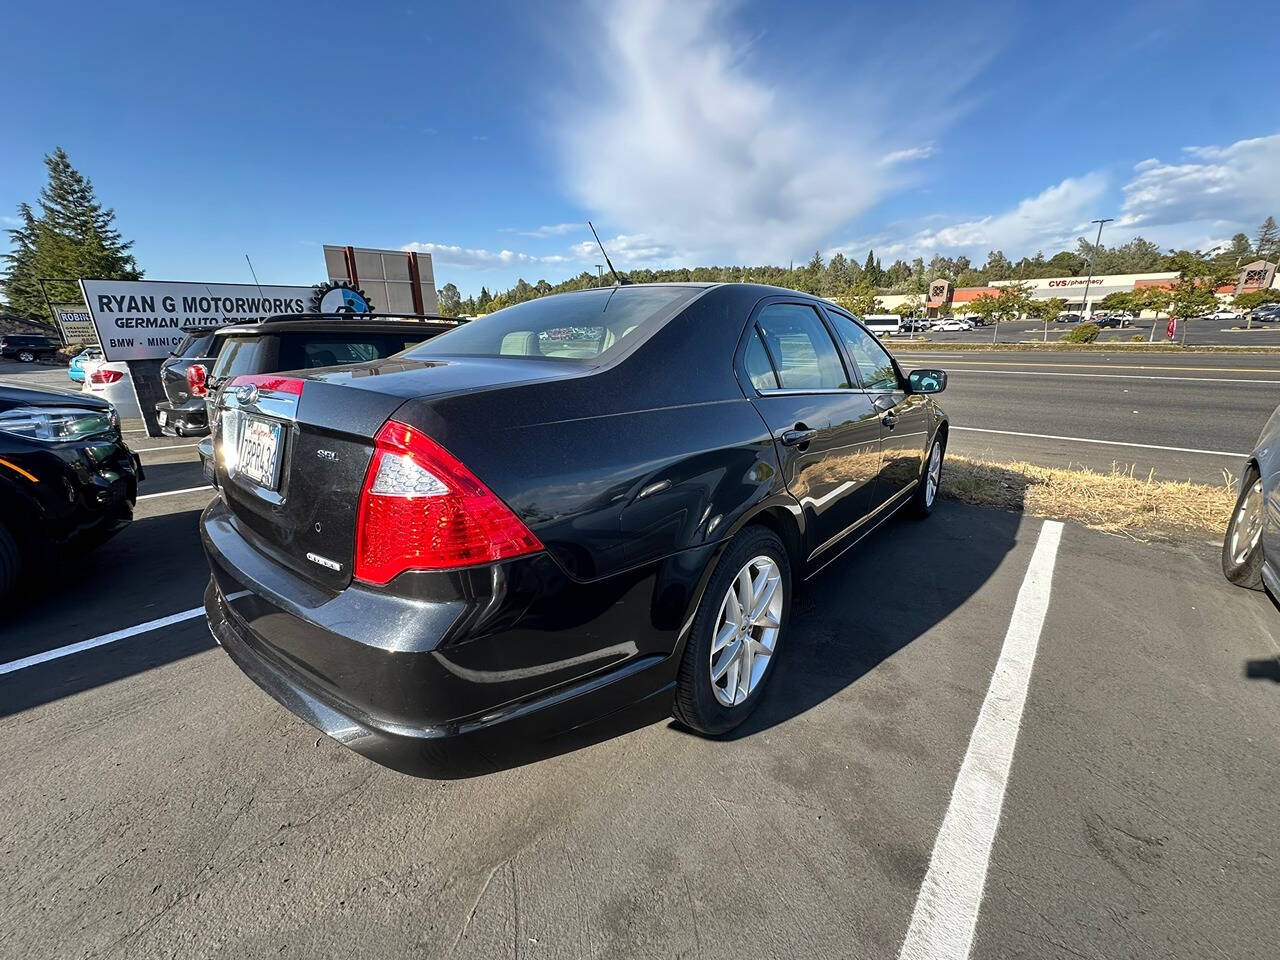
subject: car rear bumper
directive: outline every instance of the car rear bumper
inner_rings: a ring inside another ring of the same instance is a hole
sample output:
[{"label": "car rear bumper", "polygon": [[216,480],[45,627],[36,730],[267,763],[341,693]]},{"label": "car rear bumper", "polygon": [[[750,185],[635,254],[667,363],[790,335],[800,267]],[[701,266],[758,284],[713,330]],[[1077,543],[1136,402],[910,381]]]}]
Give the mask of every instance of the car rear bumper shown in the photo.
[{"label": "car rear bumper", "polygon": [[222,498],[216,498],[201,520],[202,537],[213,574],[204,599],[211,633],[241,670],[287,709],[338,742],[384,765],[416,775],[457,776],[512,765],[542,754],[553,737],[640,703],[666,711],[674,687],[680,624],[656,613],[658,571],[638,572],[593,585],[591,603],[545,554],[456,575],[435,575],[422,597],[397,596],[355,585],[335,593],[318,589],[260,552],[239,534]]},{"label": "car rear bumper", "polygon": [[168,435],[185,436],[203,436],[209,432],[206,406],[203,398],[193,398],[182,405],[165,401],[157,403],[155,409],[162,432]]}]

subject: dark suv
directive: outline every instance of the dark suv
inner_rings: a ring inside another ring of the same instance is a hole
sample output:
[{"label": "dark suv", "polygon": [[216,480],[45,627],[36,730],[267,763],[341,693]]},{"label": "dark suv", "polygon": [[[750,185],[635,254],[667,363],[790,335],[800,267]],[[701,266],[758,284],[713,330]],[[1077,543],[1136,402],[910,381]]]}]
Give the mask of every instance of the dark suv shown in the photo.
[{"label": "dark suv", "polygon": [[187,339],[161,364],[160,375],[161,384],[167,399],[156,404],[157,420],[163,433],[183,437],[202,436],[208,433],[208,423],[204,396],[205,382],[216,358],[223,339],[216,327],[191,327],[183,329]]},{"label": "dark suv", "polygon": [[53,356],[59,347],[50,337],[44,335],[8,334],[0,336],[0,357],[14,359],[27,363],[34,362],[37,358]]},{"label": "dark suv", "polygon": [[[222,327],[217,332],[217,357],[208,371],[206,382],[199,383],[209,414],[213,417],[219,389],[233,377],[352,364],[382,359],[412,347],[456,327],[459,321],[436,317],[378,316],[369,317],[356,314],[275,315],[259,323]],[[207,438],[198,445],[205,478],[214,483],[212,443]]]}]

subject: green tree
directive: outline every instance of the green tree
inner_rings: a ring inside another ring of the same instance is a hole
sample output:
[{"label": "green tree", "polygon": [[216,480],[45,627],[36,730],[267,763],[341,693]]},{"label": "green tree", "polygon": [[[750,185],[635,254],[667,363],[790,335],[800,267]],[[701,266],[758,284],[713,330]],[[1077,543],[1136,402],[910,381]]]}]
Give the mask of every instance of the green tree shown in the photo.
[{"label": "green tree", "polygon": [[986,263],[982,269],[987,281],[1011,279],[1014,274],[1014,269],[1012,264],[1001,250],[994,250],[989,252]]},{"label": "green tree", "polygon": [[1107,312],[1135,312],[1136,301],[1134,291],[1119,291],[1106,295],[1097,305]]},{"label": "green tree", "polygon": [[995,298],[995,303],[989,315],[994,320],[993,343],[997,342],[1000,322],[1019,318],[1028,310],[1031,300],[1029,289],[1026,285],[1019,283],[1013,283],[1001,287]]},{"label": "green tree", "polygon": [[848,260],[842,252],[836,252],[831,258],[827,265],[821,291],[823,296],[832,297],[837,296],[851,285],[854,279]]},{"label": "green tree", "polygon": [[1280,248],[1280,230],[1273,216],[1268,216],[1260,226],[1256,235],[1253,247],[1254,251],[1258,257],[1266,257]]},{"label": "green tree", "polygon": [[1170,292],[1170,312],[1179,319],[1182,327],[1180,342],[1185,346],[1190,319],[1215,309],[1218,305],[1216,289],[1231,279],[1234,269],[1231,265],[1211,263],[1200,252],[1178,251],[1171,258],[1172,268],[1179,271],[1179,278],[1174,284]]},{"label": "green tree", "polygon": [[991,322],[999,308],[998,296],[990,293],[983,293],[976,298],[957,308],[966,314],[979,316],[985,322]]},{"label": "green tree", "polygon": [[1056,297],[1042,300],[1034,300],[1030,301],[1027,309],[1030,316],[1043,321],[1044,327],[1042,340],[1047,343],[1047,335],[1050,323],[1056,320],[1066,308],[1067,300]]},{"label": "green tree", "polygon": [[19,225],[9,232],[14,249],[5,257],[6,267],[3,281],[14,311],[30,319],[52,323],[36,280],[66,278],[62,282],[49,284],[49,293],[54,300],[79,300],[79,291],[73,281],[80,278],[131,280],[143,276],[131,252],[132,242],[124,240],[115,226],[115,212],[99,203],[91,181],[73,167],[65,151],[60,146],[44,158],[49,177],[37,203],[38,214],[25,204],[18,206]]},{"label": "green tree", "polygon": [[859,317],[876,314],[882,307],[874,287],[863,279],[848,288],[837,298],[837,302],[848,311]]},{"label": "green tree", "polygon": [[492,303],[493,297],[487,289],[483,285],[481,291],[476,301],[476,312],[482,314],[491,312],[490,304]]},{"label": "green tree", "polygon": [[1169,289],[1162,287],[1143,287],[1134,290],[1132,294],[1135,308],[1138,312],[1151,311],[1155,313],[1148,342],[1153,342],[1160,323],[1160,315],[1169,311],[1172,297]]},{"label": "green tree", "polygon": [[447,283],[437,291],[439,312],[442,317],[457,317],[461,312],[461,298],[458,288],[452,283]]},{"label": "green tree", "polygon": [[37,239],[40,228],[29,204],[20,203],[18,207],[18,225],[9,230],[12,249],[5,257],[7,265],[3,281],[10,310],[17,315],[53,325],[53,318],[49,316],[37,279],[41,277]]}]

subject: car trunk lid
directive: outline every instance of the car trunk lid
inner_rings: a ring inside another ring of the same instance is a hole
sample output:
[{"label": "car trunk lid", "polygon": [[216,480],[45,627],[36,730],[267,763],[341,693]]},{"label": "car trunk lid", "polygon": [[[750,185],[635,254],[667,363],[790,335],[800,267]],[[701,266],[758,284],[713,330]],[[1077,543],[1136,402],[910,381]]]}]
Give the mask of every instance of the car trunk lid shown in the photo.
[{"label": "car trunk lid", "polygon": [[339,370],[233,377],[220,392],[214,437],[217,479],[239,530],[256,548],[317,585],[334,591],[345,588],[352,580],[357,522],[362,491],[380,429],[407,400],[468,393],[563,375],[568,372],[546,363],[484,358],[462,358],[441,362],[391,360]]}]

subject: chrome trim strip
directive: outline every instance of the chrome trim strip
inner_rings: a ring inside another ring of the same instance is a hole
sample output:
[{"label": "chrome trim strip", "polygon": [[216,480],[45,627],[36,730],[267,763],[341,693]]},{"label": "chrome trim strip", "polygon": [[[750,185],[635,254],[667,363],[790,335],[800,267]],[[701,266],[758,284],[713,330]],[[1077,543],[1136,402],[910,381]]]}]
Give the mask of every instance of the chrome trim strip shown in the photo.
[{"label": "chrome trim strip", "polygon": [[913,491],[919,484],[918,478],[911,481],[911,483],[894,494],[874,509],[816,548],[809,556],[810,561],[859,527],[865,524],[890,507],[897,501]]}]

